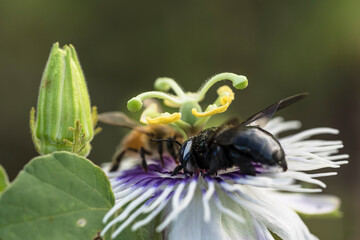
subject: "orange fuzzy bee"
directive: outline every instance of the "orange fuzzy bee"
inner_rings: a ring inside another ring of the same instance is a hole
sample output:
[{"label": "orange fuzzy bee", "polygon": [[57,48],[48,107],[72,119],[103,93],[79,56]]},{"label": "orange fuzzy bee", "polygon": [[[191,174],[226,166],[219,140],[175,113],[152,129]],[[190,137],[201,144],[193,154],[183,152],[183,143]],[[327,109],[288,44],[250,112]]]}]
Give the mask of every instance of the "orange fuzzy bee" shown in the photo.
[{"label": "orange fuzzy bee", "polygon": [[158,152],[162,167],[164,164],[163,154],[164,150],[163,141],[157,142],[156,139],[169,139],[166,143],[166,150],[175,160],[177,157],[177,149],[174,144],[174,142],[180,143],[176,140],[182,140],[182,136],[171,127],[166,125],[151,125],[143,126],[131,119],[121,112],[107,112],[98,115],[98,121],[111,125],[132,129],[130,133],[123,138],[113,157],[112,164],[110,168],[110,172],[115,171],[118,169],[125,154],[135,153],[140,154],[142,167],[147,171],[147,165],[145,155],[153,156]]}]

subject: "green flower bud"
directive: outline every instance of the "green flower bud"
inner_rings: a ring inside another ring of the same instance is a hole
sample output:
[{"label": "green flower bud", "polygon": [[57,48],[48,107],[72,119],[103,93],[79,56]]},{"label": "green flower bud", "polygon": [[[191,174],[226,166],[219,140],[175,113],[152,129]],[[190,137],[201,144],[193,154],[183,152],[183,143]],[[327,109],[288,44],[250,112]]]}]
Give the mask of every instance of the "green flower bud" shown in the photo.
[{"label": "green flower bud", "polygon": [[35,111],[32,110],[30,122],[34,143],[37,150],[40,154],[46,154],[61,150],[74,152],[87,157],[91,149],[90,142],[94,135],[94,124],[93,126],[94,116],[91,112],[90,101],[84,76],[73,45],[64,46],[63,49],[59,48],[59,44],[55,43],[52,48],[51,52],[42,77],[39,93],[37,111],[37,116],[35,121]]}]

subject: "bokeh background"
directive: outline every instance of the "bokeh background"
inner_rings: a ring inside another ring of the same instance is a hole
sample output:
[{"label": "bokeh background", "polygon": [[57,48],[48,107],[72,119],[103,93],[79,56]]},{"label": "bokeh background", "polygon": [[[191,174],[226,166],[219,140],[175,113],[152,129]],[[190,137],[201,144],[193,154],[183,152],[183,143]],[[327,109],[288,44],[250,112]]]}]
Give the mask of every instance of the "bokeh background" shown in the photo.
[{"label": "bokeh background", "polygon": [[[338,176],[325,179],[328,186],[326,193],[338,195],[342,198],[343,218],[325,218],[305,219],[311,231],[322,239],[360,239],[360,166],[359,162],[360,110],[360,1],[355,0],[301,1],[146,1],[82,1],[14,0],[0,2],[0,161],[12,180],[31,158],[37,156],[30,137],[28,124],[30,107],[36,106],[39,83],[52,43],[59,41],[61,45],[71,43],[76,47],[85,73],[92,102],[101,111],[120,110],[126,112],[125,104],[128,99],[142,91],[151,90],[155,79],[162,76],[174,77],[188,91],[196,91],[204,81],[214,74],[227,71],[245,75],[249,78],[249,88],[238,93],[230,111],[233,116],[245,117],[282,98],[301,92],[310,92],[308,98],[280,113],[287,119],[301,119],[304,128],[327,126],[341,129],[340,135],[328,139],[344,139],[345,147],[342,152],[351,154],[350,164],[339,169]],[[110,160],[113,152],[125,131],[103,125],[103,132],[94,139],[92,154],[88,157],[98,164]],[[215,87],[208,96],[209,102],[215,99]]]}]

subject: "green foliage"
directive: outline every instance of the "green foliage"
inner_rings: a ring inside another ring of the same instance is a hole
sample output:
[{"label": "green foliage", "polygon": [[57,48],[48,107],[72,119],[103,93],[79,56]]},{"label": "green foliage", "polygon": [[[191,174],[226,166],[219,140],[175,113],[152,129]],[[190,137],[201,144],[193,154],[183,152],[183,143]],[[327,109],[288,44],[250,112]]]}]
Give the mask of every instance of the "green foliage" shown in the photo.
[{"label": "green foliage", "polygon": [[8,187],[9,183],[8,177],[4,168],[0,165],[0,194]]},{"label": "green foliage", "polygon": [[74,154],[66,152],[54,152],[53,154],[37,157],[30,161],[20,173],[13,183],[0,197],[0,239],[12,240],[13,239],[35,239],[39,240],[44,239],[60,240],[67,239],[93,239],[103,226],[102,221],[103,216],[114,204],[114,198],[109,181],[101,169],[88,160],[84,158]]}]

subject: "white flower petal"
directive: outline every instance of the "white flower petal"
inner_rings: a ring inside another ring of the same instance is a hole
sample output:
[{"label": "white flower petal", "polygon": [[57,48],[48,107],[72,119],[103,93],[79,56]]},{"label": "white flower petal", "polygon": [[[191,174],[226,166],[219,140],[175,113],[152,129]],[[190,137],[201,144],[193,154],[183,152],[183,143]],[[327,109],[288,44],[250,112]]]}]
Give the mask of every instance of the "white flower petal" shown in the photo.
[{"label": "white flower petal", "polygon": [[279,139],[279,140],[281,143],[285,143],[287,144],[297,142],[311,137],[315,135],[324,134],[337,134],[340,132],[336,129],[328,128],[313,128],[315,129],[310,129],[299,133],[288,137]]},{"label": "white flower petal", "polygon": [[307,195],[292,193],[273,193],[278,199],[289,207],[300,213],[311,215],[317,215],[328,214],[333,212],[339,209],[340,205],[340,199],[337,197],[329,195]]},{"label": "white flower petal", "polygon": [[211,218],[211,213],[210,209],[209,202],[215,191],[215,186],[213,181],[211,180],[209,181],[208,182],[208,188],[207,192],[206,190],[202,191],[204,192],[202,200],[203,200],[204,214],[204,220],[205,222],[209,222]]},{"label": "white flower petal", "polygon": [[132,230],[134,231],[143,226],[147,224],[157,216],[160,212],[161,211],[165,208],[169,201],[169,199],[165,199],[164,201],[159,204],[155,210],[144,219],[141,220],[137,222],[133,225]]},{"label": "white flower petal", "polygon": [[270,132],[272,131],[272,129],[276,127],[280,124],[280,125],[284,124],[284,119],[281,117],[276,117],[272,119],[268,122],[268,124],[263,128],[266,130]]},{"label": "white flower petal", "polygon": [[244,218],[240,215],[237,214],[232,210],[223,206],[220,199],[217,197],[214,198],[214,199],[216,207],[220,210],[223,214],[228,216],[234,220],[238,221],[240,223],[245,223],[245,222]]},{"label": "white flower petal", "polygon": [[246,218],[244,223],[234,220],[233,216],[226,214],[217,208],[214,201],[210,201],[210,205],[212,210],[211,221],[207,222],[203,221],[204,210],[202,204],[201,191],[198,190],[195,194],[193,201],[187,206],[187,210],[180,213],[178,217],[171,225],[168,239],[173,240],[200,240],[204,239],[209,240],[242,240],[261,239],[268,240],[273,239],[270,233],[264,225],[254,220],[250,214],[239,207],[239,205],[224,195],[218,196],[223,205],[226,205],[228,209],[232,209],[233,213],[238,216],[242,216]]},{"label": "white flower petal", "polygon": [[[276,126],[271,127],[271,126],[268,128],[269,132],[276,136],[281,133],[286,131],[298,129],[301,127],[301,123],[298,121],[288,121],[282,124],[279,124]],[[265,129],[267,129],[266,127]]]},{"label": "white flower petal", "polygon": [[[142,187],[137,189],[133,189],[133,193],[132,191],[130,194],[123,198],[118,201],[115,205],[105,216],[103,220],[104,223],[108,221],[113,214],[117,211],[123,206],[130,201],[140,195],[143,191]],[[115,196],[116,198],[116,195]]]},{"label": "white flower petal", "polygon": [[179,200],[181,195],[177,196],[179,197],[175,196],[177,193],[181,193],[182,188],[181,191],[176,191],[174,195],[172,207],[173,207],[173,209],[163,222],[156,228],[156,231],[161,232],[167,225],[171,223],[171,221],[177,217],[181,211],[182,211],[188,206],[192,199],[196,190],[197,180],[192,180],[190,184],[189,185],[188,191],[187,193],[181,202]]},{"label": "white flower petal", "polygon": [[243,199],[242,204],[254,217],[256,219],[264,224],[273,232],[283,239],[292,240],[316,239],[309,231],[305,224],[304,224],[300,218],[293,210],[282,204],[279,204],[279,201],[273,196],[271,191],[267,191],[263,189],[249,188],[248,189],[247,195],[252,197],[256,201],[261,202],[261,204],[255,204],[251,202],[244,200]]},{"label": "white flower petal", "polygon": [[186,211],[181,212],[176,219],[172,222],[170,227],[168,239],[173,240],[198,240],[202,239],[213,240],[220,240],[218,239],[230,240],[222,229],[221,224],[221,213],[210,201],[210,205],[212,209],[211,221],[207,222],[204,222],[203,219],[204,212],[202,204],[202,197],[200,191],[196,191],[194,198],[187,207]]},{"label": "white flower petal", "polygon": [[[221,225],[225,232],[229,240],[235,239],[244,240],[257,239],[272,240],[273,238],[264,223],[255,218],[252,212],[243,207],[237,202],[227,196],[223,194],[220,197],[224,205],[231,209],[238,215],[245,217],[245,223],[239,223],[238,221],[234,221],[231,217],[223,214],[221,221]],[[232,195],[232,198],[239,199],[236,195]]]}]

